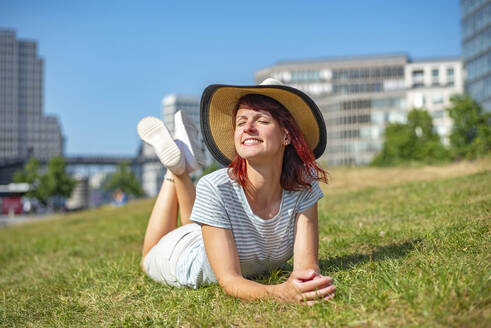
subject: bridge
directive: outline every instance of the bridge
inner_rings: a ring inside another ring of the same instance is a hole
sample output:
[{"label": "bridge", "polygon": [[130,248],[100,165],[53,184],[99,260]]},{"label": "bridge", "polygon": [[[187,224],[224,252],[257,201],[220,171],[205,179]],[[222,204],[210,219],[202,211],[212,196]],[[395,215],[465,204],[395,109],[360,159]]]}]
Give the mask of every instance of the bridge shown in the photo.
[{"label": "bridge", "polygon": [[[74,156],[64,156],[67,165],[117,165],[121,163],[126,162],[132,165],[136,164],[139,165],[152,162],[157,162],[159,161],[157,157],[140,157],[118,156],[106,156],[96,155],[92,156],[82,155],[76,155]],[[11,159],[0,159],[0,169],[6,168],[14,166],[24,165],[29,159],[23,158],[13,158]],[[44,159],[39,160],[42,165],[47,165],[48,160]]]},{"label": "bridge", "polygon": [[[145,157],[137,156],[133,157],[127,156],[113,156],[91,155],[93,156],[85,155],[72,155],[70,156],[64,156],[68,169],[76,167],[104,166],[115,166],[121,163],[126,162],[133,167],[149,163],[158,163],[159,161],[157,157]],[[0,184],[6,184],[11,182],[14,172],[22,169],[29,159],[25,158],[12,158],[10,159],[0,159]],[[47,164],[49,160],[43,159],[38,160],[42,166]]]}]

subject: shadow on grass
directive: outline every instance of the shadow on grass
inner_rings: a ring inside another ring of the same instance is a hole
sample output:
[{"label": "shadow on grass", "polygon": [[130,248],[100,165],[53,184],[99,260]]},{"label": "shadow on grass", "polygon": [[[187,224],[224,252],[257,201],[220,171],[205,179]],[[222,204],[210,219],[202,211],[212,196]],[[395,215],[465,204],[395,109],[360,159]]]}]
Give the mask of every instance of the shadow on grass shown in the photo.
[{"label": "shadow on grass", "polygon": [[[322,274],[329,274],[336,272],[351,269],[361,264],[372,261],[383,261],[389,259],[398,259],[406,256],[416,248],[422,241],[421,238],[400,243],[394,243],[383,246],[376,246],[375,250],[368,254],[362,254],[358,253],[345,255],[326,259],[324,258],[319,259],[319,264]],[[273,284],[282,282],[287,280],[294,268],[290,260],[289,262],[281,266],[281,268],[265,274],[253,278],[255,281],[266,284]]]},{"label": "shadow on grass", "polygon": [[416,239],[414,240],[408,241],[401,243],[394,243],[384,246],[377,247],[375,250],[368,254],[362,254],[358,253],[345,255],[326,259],[319,259],[319,265],[322,272],[336,272],[350,269],[364,263],[372,261],[381,261],[389,259],[398,259],[406,256],[415,249],[418,244],[423,240],[419,239]]},{"label": "shadow on grass", "polygon": [[[394,243],[383,246],[376,246],[375,250],[368,254],[359,254],[361,253],[350,254],[324,259],[319,259],[319,265],[322,274],[329,275],[335,272],[351,269],[361,264],[369,262],[383,261],[389,259],[397,259],[406,256],[414,250],[422,241],[421,239],[415,239],[413,240],[409,240],[402,243]],[[290,260],[278,269],[252,278],[257,282],[270,285],[280,283],[286,281],[294,268]]]}]

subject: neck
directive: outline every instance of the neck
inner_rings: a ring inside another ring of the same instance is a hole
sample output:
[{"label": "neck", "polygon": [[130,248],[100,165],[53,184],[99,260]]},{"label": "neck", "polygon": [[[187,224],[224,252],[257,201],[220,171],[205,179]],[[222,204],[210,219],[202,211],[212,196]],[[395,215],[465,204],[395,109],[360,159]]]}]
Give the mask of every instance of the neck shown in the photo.
[{"label": "neck", "polygon": [[280,182],[282,165],[282,161],[273,165],[270,163],[252,163],[247,160],[247,175],[250,183],[246,191],[247,196],[254,201],[258,201],[261,203],[268,203],[281,197],[282,190]]}]

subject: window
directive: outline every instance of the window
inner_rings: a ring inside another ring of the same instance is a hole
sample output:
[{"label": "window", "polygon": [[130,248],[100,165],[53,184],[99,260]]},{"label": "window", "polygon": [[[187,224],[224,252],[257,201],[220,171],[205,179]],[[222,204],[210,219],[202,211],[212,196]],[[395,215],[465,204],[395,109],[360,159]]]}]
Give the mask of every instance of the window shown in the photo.
[{"label": "window", "polygon": [[440,94],[436,94],[438,95],[433,95],[432,98],[432,103],[435,104],[442,104],[444,101],[444,99],[442,95]]},{"label": "window", "polygon": [[433,118],[437,119],[445,117],[444,116],[444,110],[437,110],[432,113]]},{"label": "window", "polygon": [[437,69],[432,69],[432,86],[438,86],[439,84],[439,70]]},{"label": "window", "polygon": [[345,131],[341,131],[341,138],[345,139],[352,138],[359,138],[360,136],[360,130],[343,130]]},{"label": "window", "polygon": [[422,94],[418,94],[420,93],[416,94],[415,93],[413,100],[413,107],[420,108],[424,106],[426,102],[425,100],[425,96]]},{"label": "window", "polygon": [[415,70],[412,72],[413,88],[417,88],[425,86],[424,85],[424,71],[422,70]]},{"label": "window", "polygon": [[414,70],[412,73],[413,80],[414,79],[423,79],[424,75],[424,71],[422,70]]}]

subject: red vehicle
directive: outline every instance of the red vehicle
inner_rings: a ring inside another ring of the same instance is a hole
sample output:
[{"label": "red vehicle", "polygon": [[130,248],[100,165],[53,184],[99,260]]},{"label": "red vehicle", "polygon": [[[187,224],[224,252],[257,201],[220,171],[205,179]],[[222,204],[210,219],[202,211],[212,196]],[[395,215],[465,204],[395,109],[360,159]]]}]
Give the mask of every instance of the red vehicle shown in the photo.
[{"label": "red vehicle", "polygon": [[11,213],[20,214],[22,213],[22,201],[21,196],[7,196],[2,198],[2,214],[7,214]]}]

